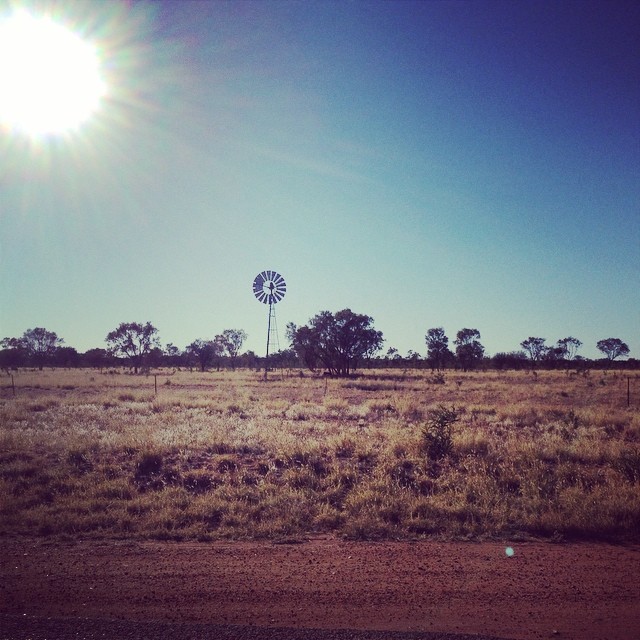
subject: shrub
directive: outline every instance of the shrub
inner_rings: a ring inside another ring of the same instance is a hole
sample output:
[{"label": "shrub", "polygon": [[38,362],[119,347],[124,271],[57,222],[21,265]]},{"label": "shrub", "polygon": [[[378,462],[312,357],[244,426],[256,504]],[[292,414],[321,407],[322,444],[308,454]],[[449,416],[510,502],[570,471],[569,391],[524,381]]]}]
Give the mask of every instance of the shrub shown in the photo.
[{"label": "shrub", "polygon": [[335,443],[335,454],[336,458],[348,459],[353,457],[356,450],[356,442],[351,438],[345,436]]},{"label": "shrub", "polygon": [[78,473],[82,474],[87,473],[93,470],[93,464],[85,451],[73,449],[67,454],[67,461],[74,469]]},{"label": "shrub", "polygon": [[454,407],[448,408],[441,404],[439,407],[429,412],[429,420],[427,424],[422,427],[423,446],[430,458],[435,459],[440,459],[446,457],[451,453],[453,446],[452,426],[458,419],[458,410]]},{"label": "shrub", "polygon": [[616,463],[616,466],[630,483],[635,483],[640,482],[640,451],[628,450],[623,451]]},{"label": "shrub", "polygon": [[183,481],[183,486],[189,493],[198,494],[205,493],[212,490],[217,485],[214,479],[210,474],[205,471],[199,470],[198,470],[185,474]]},{"label": "shrub", "polygon": [[137,464],[136,471],[136,477],[141,477],[159,474],[162,469],[163,459],[160,454],[152,453],[144,453]]}]

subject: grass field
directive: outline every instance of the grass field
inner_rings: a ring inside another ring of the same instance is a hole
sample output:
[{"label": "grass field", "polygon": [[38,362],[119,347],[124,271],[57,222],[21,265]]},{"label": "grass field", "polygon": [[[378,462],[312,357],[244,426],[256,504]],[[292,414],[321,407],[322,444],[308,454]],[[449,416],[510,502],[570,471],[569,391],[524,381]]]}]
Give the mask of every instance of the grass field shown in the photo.
[{"label": "grass field", "polygon": [[15,396],[8,376],[0,378],[0,535],[214,540],[249,538],[284,539],[326,533],[353,539],[471,538],[640,539],[640,398],[627,405],[627,378],[625,372],[447,372],[435,375],[425,371],[370,371],[351,379],[325,379],[309,375],[272,376],[266,383],[258,371],[168,372],[137,376],[120,371],[48,370],[14,372]]}]

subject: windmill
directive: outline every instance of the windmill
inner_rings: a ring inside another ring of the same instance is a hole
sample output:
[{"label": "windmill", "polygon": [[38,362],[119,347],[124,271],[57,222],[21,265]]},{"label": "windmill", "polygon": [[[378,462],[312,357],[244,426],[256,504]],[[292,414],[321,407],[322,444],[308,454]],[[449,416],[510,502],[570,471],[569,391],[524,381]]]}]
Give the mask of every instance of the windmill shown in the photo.
[{"label": "windmill", "polygon": [[267,379],[269,349],[272,330],[272,325],[275,332],[275,336],[277,341],[277,328],[275,314],[275,304],[283,298],[286,292],[286,284],[284,278],[276,272],[271,270],[265,270],[258,274],[253,281],[253,291],[256,298],[261,302],[269,305],[268,326],[264,378]]}]

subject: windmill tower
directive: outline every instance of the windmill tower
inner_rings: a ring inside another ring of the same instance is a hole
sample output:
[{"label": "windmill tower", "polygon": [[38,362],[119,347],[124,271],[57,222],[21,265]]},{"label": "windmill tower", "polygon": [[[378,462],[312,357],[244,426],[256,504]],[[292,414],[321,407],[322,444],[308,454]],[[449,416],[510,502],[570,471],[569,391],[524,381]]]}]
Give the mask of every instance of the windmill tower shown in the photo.
[{"label": "windmill tower", "polygon": [[253,291],[256,298],[261,302],[269,305],[266,352],[264,378],[267,379],[269,351],[270,343],[274,342],[279,346],[277,331],[277,326],[275,312],[275,304],[283,298],[286,292],[286,284],[284,278],[276,272],[271,270],[266,270],[258,274],[253,281]]}]

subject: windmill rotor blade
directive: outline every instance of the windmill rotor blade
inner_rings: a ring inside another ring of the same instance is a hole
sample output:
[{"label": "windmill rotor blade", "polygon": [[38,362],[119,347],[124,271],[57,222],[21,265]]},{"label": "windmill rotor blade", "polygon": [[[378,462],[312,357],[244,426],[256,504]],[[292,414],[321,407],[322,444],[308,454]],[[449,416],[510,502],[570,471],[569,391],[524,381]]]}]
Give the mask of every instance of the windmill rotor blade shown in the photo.
[{"label": "windmill rotor blade", "polygon": [[255,296],[260,302],[271,305],[281,301],[286,292],[286,283],[282,275],[273,270],[264,270],[255,277],[253,283],[253,291]]}]

